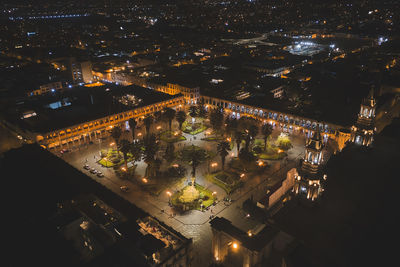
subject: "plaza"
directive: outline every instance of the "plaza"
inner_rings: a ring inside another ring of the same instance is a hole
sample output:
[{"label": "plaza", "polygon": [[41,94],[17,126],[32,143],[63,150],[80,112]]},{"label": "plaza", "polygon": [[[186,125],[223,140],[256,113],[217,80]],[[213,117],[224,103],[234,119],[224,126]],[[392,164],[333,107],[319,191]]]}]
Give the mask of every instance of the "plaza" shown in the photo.
[{"label": "plaza", "polygon": [[[177,158],[170,162],[163,160],[160,168],[161,172],[175,165],[183,166],[187,170],[185,175],[166,183],[157,177],[152,178],[146,177],[146,170],[147,164],[142,160],[134,162],[135,167],[133,176],[128,179],[123,179],[117,175],[115,169],[102,166],[97,162],[101,159],[100,152],[105,149],[116,148],[115,140],[111,137],[100,139],[92,144],[88,144],[71,150],[67,153],[54,152],[70,164],[88,175],[93,179],[121,196],[158,219],[194,241],[193,245],[196,252],[193,264],[197,266],[201,264],[210,264],[211,254],[210,248],[212,237],[209,221],[216,216],[234,220],[236,225],[244,229],[251,229],[259,223],[251,217],[242,209],[242,203],[249,198],[259,199],[265,194],[268,188],[283,179],[289,170],[298,166],[298,162],[304,155],[306,137],[305,133],[287,133],[293,147],[287,151],[287,157],[281,159],[257,161],[260,165],[264,165],[261,171],[254,171],[243,173],[240,178],[243,182],[242,185],[228,194],[225,189],[209,179],[209,174],[222,172],[221,159],[218,153],[217,146],[221,138],[208,138],[213,135],[211,127],[205,131],[194,135],[182,132],[178,132],[185,140],[173,142],[174,150],[178,153],[184,149],[194,146],[206,150],[211,157],[199,164],[196,169],[195,183],[210,192],[215,199],[213,204],[209,208],[182,210],[171,205],[171,197],[177,192],[191,185],[191,168],[190,164]],[[231,149],[226,157],[225,171],[231,171],[229,164],[232,160],[237,160],[237,145],[231,139]],[[167,128],[167,124],[162,122],[155,122],[151,127],[150,132],[158,133]],[[283,130],[276,127],[272,132],[268,142],[272,142],[280,136]],[[102,172],[105,177],[100,177],[83,169],[85,164]],[[160,141],[160,150],[155,158],[164,159],[163,152],[169,144],[164,141]],[[328,155],[323,160],[327,160],[334,149],[334,141],[328,141],[328,149],[324,152]],[[125,139],[133,141],[131,132],[125,130],[121,135],[120,140]],[[162,183],[159,190],[147,190],[147,185],[152,183]],[[135,130],[136,135],[145,133],[145,125],[139,123]],[[172,126],[173,132],[179,131],[178,122],[173,121]],[[129,188],[127,192],[120,189],[125,186]],[[258,126],[262,126],[262,122],[257,122]],[[261,138],[260,134],[257,139]],[[225,201],[228,197],[229,201]]]}]

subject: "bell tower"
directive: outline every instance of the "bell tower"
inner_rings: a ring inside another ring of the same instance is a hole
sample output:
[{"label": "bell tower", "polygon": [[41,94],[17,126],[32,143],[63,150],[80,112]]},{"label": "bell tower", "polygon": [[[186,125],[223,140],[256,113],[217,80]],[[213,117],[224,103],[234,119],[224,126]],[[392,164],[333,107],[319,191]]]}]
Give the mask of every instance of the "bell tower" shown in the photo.
[{"label": "bell tower", "polygon": [[374,97],[374,88],[372,87],[367,97],[362,100],[361,106],[356,123],[352,126],[351,131],[351,141],[358,145],[369,146],[373,143],[373,136],[375,132],[375,124],[374,124],[376,105],[376,101]]},{"label": "bell tower", "polygon": [[320,194],[323,190],[322,182],[326,179],[326,175],[322,175],[322,166],[323,152],[324,144],[321,136],[319,126],[316,130],[313,136],[306,143],[306,148],[304,158],[300,166],[299,175],[295,178],[294,193],[301,195],[305,195],[308,199],[315,200]]}]

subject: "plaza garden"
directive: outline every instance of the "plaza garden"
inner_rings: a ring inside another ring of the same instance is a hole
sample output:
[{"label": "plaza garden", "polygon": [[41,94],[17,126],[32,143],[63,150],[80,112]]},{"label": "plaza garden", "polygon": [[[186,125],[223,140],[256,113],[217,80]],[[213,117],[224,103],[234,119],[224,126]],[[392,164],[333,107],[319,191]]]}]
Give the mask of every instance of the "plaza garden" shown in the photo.
[{"label": "plaza garden", "polygon": [[[138,184],[151,194],[157,196],[162,192],[170,188],[172,192],[168,191],[170,204],[177,209],[182,211],[191,210],[204,210],[214,203],[216,199],[215,193],[208,189],[211,184],[219,187],[229,195],[242,186],[248,178],[255,174],[261,174],[267,168],[269,160],[281,160],[287,156],[287,151],[292,147],[289,137],[282,134],[275,139],[271,138],[272,127],[250,118],[242,118],[238,120],[227,117],[219,110],[212,110],[208,113],[199,111],[201,107],[190,108],[189,113],[167,109],[162,113],[148,116],[144,118],[145,134],[140,134],[141,139],[135,138],[135,129],[138,123],[133,119],[129,121],[133,141],[121,137],[123,131],[118,127],[113,127],[111,135],[115,141],[116,148],[101,151],[101,159],[97,162],[106,168],[114,168],[116,175],[123,179],[128,179]],[[195,136],[204,132],[204,137],[197,142],[201,145],[187,145],[187,140],[183,133]],[[157,126],[158,131],[153,130],[154,124],[163,122],[168,126],[168,130],[160,132],[160,126]],[[144,175],[137,175],[136,171],[138,162],[146,167]],[[197,169],[202,166],[203,175],[199,177],[196,173]],[[178,128],[172,126],[174,121],[180,124]],[[202,148],[207,146],[209,150]],[[183,146],[178,144],[182,142]]]}]

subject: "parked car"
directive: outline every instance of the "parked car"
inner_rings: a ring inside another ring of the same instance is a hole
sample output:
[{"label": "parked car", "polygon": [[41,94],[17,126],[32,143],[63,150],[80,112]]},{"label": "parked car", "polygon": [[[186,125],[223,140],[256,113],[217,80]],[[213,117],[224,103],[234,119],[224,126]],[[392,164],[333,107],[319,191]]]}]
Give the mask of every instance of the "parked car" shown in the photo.
[{"label": "parked car", "polygon": [[66,153],[70,151],[69,149],[65,149],[65,148],[61,150],[60,153]]},{"label": "parked car", "polygon": [[96,174],[97,172],[98,171],[93,168],[91,168],[90,171],[92,174]]},{"label": "parked car", "polygon": [[98,171],[97,174],[98,177],[104,177],[104,174],[100,171]]},{"label": "parked car", "polygon": [[85,168],[83,169],[90,170],[90,166],[86,164],[82,167]]},{"label": "parked car", "polygon": [[124,192],[128,192],[130,190],[128,186],[124,185],[125,186],[121,186],[120,189],[120,190]]}]

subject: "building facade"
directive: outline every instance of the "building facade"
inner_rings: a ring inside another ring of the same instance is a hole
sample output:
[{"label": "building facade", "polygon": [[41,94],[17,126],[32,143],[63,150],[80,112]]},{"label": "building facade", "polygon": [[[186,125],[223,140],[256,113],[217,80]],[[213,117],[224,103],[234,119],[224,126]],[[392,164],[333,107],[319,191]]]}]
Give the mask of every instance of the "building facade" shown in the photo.
[{"label": "building facade", "polygon": [[60,82],[51,82],[53,83],[49,83],[41,85],[40,86],[38,89],[35,89],[27,93],[29,94],[26,95],[31,96],[35,96],[45,94],[54,91],[63,89],[62,83]]},{"label": "building facade", "polygon": [[89,61],[80,62],[78,61],[74,58],[70,58],[69,61],[69,66],[71,73],[71,78],[72,82],[76,84],[81,83],[89,83],[93,81],[92,66],[91,62]]},{"label": "building facade", "polygon": [[141,107],[135,108],[131,110],[96,119],[96,120],[86,122],[61,129],[59,129],[49,132],[35,134],[37,142],[49,149],[60,148],[67,148],[73,145],[85,143],[96,140],[103,137],[108,136],[108,130],[111,130],[115,126],[120,126],[125,127],[128,120],[133,118],[139,120],[148,114],[151,114],[157,111],[161,111],[167,107],[180,109],[185,104],[185,100],[183,96],[180,96],[172,99]]}]

